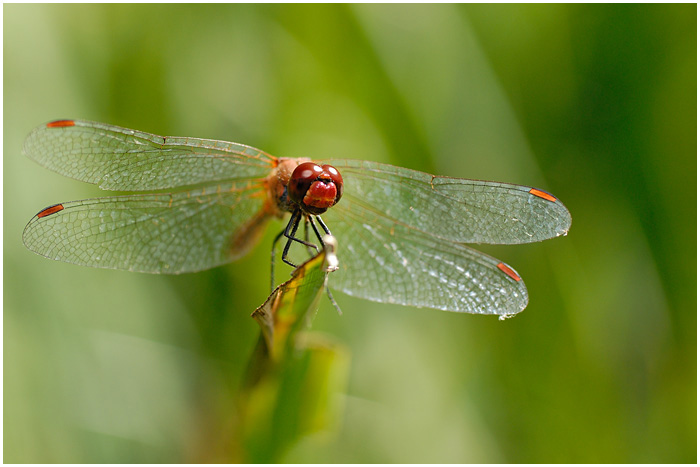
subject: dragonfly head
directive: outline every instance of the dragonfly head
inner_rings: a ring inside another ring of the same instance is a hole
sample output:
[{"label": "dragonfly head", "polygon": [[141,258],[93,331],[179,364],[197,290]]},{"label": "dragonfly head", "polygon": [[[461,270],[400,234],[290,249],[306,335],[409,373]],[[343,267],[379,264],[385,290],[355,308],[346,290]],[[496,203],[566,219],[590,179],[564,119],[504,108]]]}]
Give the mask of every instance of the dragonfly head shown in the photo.
[{"label": "dragonfly head", "polygon": [[314,215],[322,214],[340,200],[343,190],[343,180],[339,171],[331,165],[319,165],[312,162],[305,162],[298,165],[294,170],[289,180],[287,188],[289,198],[306,213]]}]

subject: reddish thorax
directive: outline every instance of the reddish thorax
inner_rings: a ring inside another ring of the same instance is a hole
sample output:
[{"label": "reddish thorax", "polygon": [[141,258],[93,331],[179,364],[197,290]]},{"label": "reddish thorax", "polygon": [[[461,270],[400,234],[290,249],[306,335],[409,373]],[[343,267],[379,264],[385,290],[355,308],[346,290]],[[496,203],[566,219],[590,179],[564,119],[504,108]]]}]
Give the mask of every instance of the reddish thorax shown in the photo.
[{"label": "reddish thorax", "polygon": [[266,180],[269,198],[266,204],[266,210],[277,217],[281,218],[284,214],[295,210],[295,204],[290,201],[287,196],[287,186],[294,170],[299,164],[311,160],[307,158],[278,158],[277,165],[272,171]]}]

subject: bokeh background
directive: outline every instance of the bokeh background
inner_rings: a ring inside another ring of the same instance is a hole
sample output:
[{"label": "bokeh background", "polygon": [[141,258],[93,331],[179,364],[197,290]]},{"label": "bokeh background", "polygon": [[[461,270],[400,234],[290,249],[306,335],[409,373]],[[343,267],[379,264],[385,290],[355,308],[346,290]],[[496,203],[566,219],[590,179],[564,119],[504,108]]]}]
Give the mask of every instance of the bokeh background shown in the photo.
[{"label": "bokeh background", "polygon": [[259,330],[249,315],[268,295],[269,247],[276,225],[253,253],[237,263],[198,274],[170,277],[83,268],[42,259],[23,248],[21,234],[26,221],[48,204],[101,195],[98,189],[54,174],[21,155],[22,140],[35,126],[59,118],[84,118],[162,134],[231,140],[255,146],[279,156],[335,157],[374,160],[450,176],[495,180],[543,187],[560,197],[574,215],[569,236],[537,244],[481,248],[519,269],[531,293],[529,308],[511,320],[371,303],[336,294],[342,317],[324,300],[312,328],[347,347],[352,356],[343,416],[325,430],[301,439],[281,460],[289,462],[695,462],[697,458],[696,172],[696,5],[282,6],[4,5],[4,214],[4,462],[200,462],[236,460],[236,394]]}]

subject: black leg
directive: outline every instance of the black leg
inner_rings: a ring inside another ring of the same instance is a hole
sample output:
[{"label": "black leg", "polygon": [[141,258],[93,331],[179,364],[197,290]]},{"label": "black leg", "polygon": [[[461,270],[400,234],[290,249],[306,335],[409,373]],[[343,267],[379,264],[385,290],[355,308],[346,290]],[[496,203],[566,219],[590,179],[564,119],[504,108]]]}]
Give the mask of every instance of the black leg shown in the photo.
[{"label": "black leg", "polygon": [[[274,290],[275,276],[275,263],[277,244],[283,236],[287,239],[282,254],[282,261],[294,268],[299,267],[287,259],[289,251],[293,242],[297,242],[305,246],[310,256],[319,251],[319,247],[309,241],[308,225],[310,224],[322,247],[324,245],[322,236],[317,227],[314,221],[314,216],[319,223],[326,234],[331,234],[328,228],[319,216],[304,215],[300,210],[295,210],[292,214],[284,230],[277,235],[273,241],[271,256],[271,290]],[[304,219],[305,240],[297,239],[296,234],[303,215]],[[329,291],[328,292],[332,302],[336,308],[338,308]]]},{"label": "black leg", "polygon": [[292,215],[284,231],[283,230],[283,235],[288,239],[283,250],[282,258],[283,262],[284,262],[295,268],[298,266],[287,260],[287,256],[292,242],[294,239],[294,235],[298,227],[300,219],[301,211],[297,210]]},{"label": "black leg", "polygon": [[275,285],[275,266],[276,248],[278,243],[280,239],[284,233],[284,229],[276,236],[274,240],[272,245],[271,258],[271,292],[274,291]]},{"label": "black leg", "polygon": [[[322,237],[315,224],[313,218],[309,217],[309,221],[313,229],[313,230],[321,245],[323,246],[324,244]],[[319,219],[318,216],[317,219]]]},{"label": "black leg", "polygon": [[[304,221],[304,237],[306,242],[310,244],[309,237],[309,224],[312,222],[310,216],[305,216]],[[314,254],[314,250],[313,252],[310,247],[307,246],[307,252],[311,258]]]},{"label": "black leg", "polygon": [[320,216],[316,216],[316,218],[324,231],[327,235],[332,235],[329,229],[322,220]]},{"label": "black leg", "polygon": [[282,256],[282,261],[296,269],[297,265],[288,260],[287,257],[292,242],[297,242],[301,244],[314,249],[318,252],[319,250],[315,244],[296,238],[295,235],[301,219],[302,214],[301,210],[297,210],[292,215],[283,234],[288,240],[285,245]]}]

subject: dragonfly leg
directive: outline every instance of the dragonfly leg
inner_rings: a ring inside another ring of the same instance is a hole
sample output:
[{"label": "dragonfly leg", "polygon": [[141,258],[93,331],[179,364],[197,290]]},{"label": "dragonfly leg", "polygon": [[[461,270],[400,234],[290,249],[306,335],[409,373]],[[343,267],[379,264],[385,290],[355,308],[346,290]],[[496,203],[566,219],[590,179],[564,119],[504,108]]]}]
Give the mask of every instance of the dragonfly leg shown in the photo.
[{"label": "dragonfly leg", "polygon": [[285,245],[282,256],[282,261],[296,269],[297,265],[288,260],[287,257],[292,242],[297,242],[308,247],[313,248],[317,251],[319,251],[318,246],[295,237],[301,218],[302,214],[301,210],[298,210],[293,213],[291,218],[282,234],[288,239]]},{"label": "dragonfly leg", "polygon": [[[323,239],[319,231],[314,222],[313,218],[309,217],[309,220],[312,227],[314,231],[316,236],[322,245],[324,245]],[[330,231],[327,227],[323,222],[319,216],[316,216],[316,219],[319,223],[326,234],[331,235]]]},{"label": "dragonfly leg", "polygon": [[332,235],[329,229],[322,220],[320,216],[316,216],[316,218],[324,231],[327,235]]},{"label": "dragonfly leg", "polygon": [[[342,311],[337,303],[334,298],[327,284],[326,283],[325,287],[328,297],[330,301],[333,306],[337,311],[339,315],[342,315]],[[312,227],[317,237],[323,246],[324,243],[322,237],[315,224],[312,218],[309,218]],[[327,235],[331,235],[331,232],[319,216],[315,216],[324,231]]]},{"label": "dragonfly leg", "polygon": [[[309,237],[309,223],[311,223],[310,216],[305,216],[304,223],[304,233],[305,241],[310,244]],[[314,255],[314,251],[309,247],[307,245],[307,253],[308,253],[310,257]]]},{"label": "dragonfly leg", "polygon": [[274,291],[275,285],[275,263],[276,251],[277,245],[284,233],[284,229],[276,236],[274,240],[272,245],[271,256],[271,292]]},{"label": "dragonfly leg", "polygon": [[328,286],[326,284],[325,288],[327,293],[327,295],[331,303],[334,307],[340,316],[341,314],[342,316],[342,311],[341,309],[335,300]]}]

